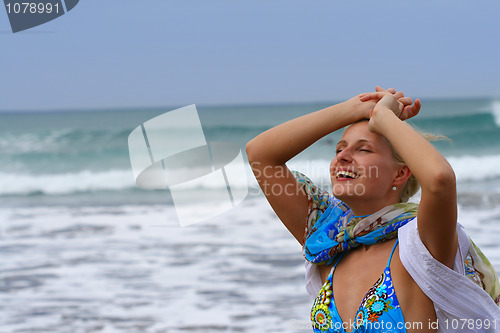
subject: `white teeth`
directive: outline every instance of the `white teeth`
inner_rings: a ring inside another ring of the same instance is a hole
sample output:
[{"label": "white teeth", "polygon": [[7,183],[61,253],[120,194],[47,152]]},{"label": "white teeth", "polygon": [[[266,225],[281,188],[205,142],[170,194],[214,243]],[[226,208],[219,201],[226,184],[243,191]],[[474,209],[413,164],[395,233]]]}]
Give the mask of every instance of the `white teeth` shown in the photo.
[{"label": "white teeth", "polygon": [[338,171],[336,175],[337,178],[342,177],[349,177],[354,179],[360,177],[356,174],[348,171]]}]

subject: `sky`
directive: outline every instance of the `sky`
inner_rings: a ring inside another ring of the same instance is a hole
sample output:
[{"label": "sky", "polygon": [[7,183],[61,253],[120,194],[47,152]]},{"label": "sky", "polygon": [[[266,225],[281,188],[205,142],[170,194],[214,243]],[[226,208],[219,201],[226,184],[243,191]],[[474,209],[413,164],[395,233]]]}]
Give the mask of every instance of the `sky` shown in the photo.
[{"label": "sky", "polygon": [[157,107],[176,105],[216,105],[320,102],[347,99],[358,93],[373,90],[375,86],[394,87],[413,97],[441,98],[472,97],[500,97],[499,33],[500,29],[500,1],[412,1],[254,0],[248,1],[198,0],[81,0],[75,8],[57,19],[23,32],[12,33],[5,10],[0,9],[0,111],[33,111]]}]

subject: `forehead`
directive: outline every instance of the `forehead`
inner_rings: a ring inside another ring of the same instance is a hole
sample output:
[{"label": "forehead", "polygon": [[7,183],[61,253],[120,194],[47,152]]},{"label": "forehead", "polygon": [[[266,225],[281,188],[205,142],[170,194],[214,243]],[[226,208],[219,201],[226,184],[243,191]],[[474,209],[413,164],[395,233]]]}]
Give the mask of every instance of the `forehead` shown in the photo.
[{"label": "forehead", "polygon": [[368,129],[368,121],[363,121],[352,125],[345,130],[339,143],[348,143],[346,144],[362,141],[385,146],[389,149],[389,145],[386,139],[382,136],[376,133],[372,132]]}]

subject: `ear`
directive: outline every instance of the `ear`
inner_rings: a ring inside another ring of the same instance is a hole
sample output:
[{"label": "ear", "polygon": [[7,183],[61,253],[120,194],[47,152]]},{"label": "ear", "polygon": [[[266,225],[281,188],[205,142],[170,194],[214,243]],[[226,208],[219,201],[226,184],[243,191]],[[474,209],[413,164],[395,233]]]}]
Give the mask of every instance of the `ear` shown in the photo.
[{"label": "ear", "polygon": [[412,174],[412,173],[409,168],[405,165],[403,165],[396,170],[396,175],[393,181],[393,186],[398,186],[406,183]]}]

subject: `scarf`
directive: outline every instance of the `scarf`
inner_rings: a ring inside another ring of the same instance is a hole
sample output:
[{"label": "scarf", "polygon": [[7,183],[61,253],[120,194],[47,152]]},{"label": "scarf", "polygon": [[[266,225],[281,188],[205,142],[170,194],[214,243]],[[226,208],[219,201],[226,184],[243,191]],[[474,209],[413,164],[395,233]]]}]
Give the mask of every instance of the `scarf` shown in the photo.
[{"label": "scarf", "polygon": [[321,215],[307,235],[307,239],[304,246],[304,256],[310,262],[314,264],[325,264],[329,265],[343,253],[362,244],[367,245],[371,245],[398,237],[397,236],[398,229],[416,217],[417,213],[418,205],[411,203],[400,203],[388,206],[371,215],[365,216],[354,216],[351,209],[343,202],[334,198],[332,202],[328,207]]}]

